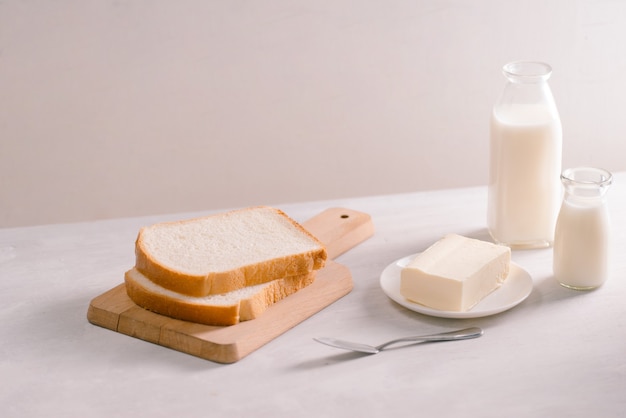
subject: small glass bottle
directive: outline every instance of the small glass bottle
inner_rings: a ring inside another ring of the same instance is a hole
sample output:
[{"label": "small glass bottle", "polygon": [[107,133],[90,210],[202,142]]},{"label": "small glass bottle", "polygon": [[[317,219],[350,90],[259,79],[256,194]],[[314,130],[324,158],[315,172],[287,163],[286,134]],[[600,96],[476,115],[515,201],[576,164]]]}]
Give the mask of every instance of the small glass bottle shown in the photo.
[{"label": "small glass bottle", "polygon": [[553,268],[555,278],[562,285],[569,288],[580,290],[593,289],[603,284],[608,276],[610,225],[609,216],[606,201],[606,192],[612,182],[612,174],[608,171],[596,168],[581,167],[565,170],[560,177],[564,187],[564,198],[558,217],[555,234]]},{"label": "small glass bottle", "polygon": [[490,174],[488,192],[488,212],[487,216],[489,232],[496,242],[515,248],[548,248],[553,242],[555,225],[561,200],[561,185],[559,181],[561,170],[562,144],[562,128],[557,108],[548,83],[552,70],[548,64],[537,62],[514,62],[503,66],[503,72],[507,80],[503,93],[493,108],[490,131]]}]

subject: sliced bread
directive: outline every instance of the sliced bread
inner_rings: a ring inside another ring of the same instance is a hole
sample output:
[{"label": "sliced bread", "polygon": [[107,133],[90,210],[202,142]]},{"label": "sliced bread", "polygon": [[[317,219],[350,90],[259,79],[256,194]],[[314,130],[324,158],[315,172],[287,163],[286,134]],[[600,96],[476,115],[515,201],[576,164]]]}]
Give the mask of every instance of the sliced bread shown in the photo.
[{"label": "sliced bread", "polygon": [[125,273],[125,283],[128,296],[140,307],[173,318],[208,325],[223,326],[234,325],[240,322],[256,318],[270,306],[291,294],[313,283],[315,276],[315,272],[271,281],[266,283],[250,286],[223,294],[212,295],[201,297],[192,297],[166,289],[156,284],[134,267]]},{"label": "sliced bread", "polygon": [[199,297],[215,294],[221,294],[287,277],[305,275],[324,266],[327,255],[326,249],[320,241],[280,210],[269,207],[253,207],[210,216],[182,221],[155,224],[141,229],[135,243],[136,262],[135,267],[150,280],[161,287],[186,295]]}]

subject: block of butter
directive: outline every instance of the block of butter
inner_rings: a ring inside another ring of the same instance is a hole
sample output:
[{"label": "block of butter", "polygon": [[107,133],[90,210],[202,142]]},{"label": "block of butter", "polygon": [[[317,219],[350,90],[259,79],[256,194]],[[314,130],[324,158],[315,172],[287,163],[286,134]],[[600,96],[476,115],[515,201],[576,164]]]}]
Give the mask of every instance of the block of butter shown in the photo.
[{"label": "block of butter", "polygon": [[450,233],[418,255],[406,266],[401,269],[401,279],[400,292],[407,300],[440,310],[462,312],[468,311],[489,294],[502,285],[508,275],[511,256],[510,248]]}]

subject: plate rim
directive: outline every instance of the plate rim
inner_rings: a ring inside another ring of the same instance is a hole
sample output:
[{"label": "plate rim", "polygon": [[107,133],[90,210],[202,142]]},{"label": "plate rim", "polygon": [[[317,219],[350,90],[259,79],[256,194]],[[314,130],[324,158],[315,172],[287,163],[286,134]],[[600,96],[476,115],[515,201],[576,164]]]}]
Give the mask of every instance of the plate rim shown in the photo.
[{"label": "plate rim", "polygon": [[[486,297],[473,308],[469,311],[463,312],[439,310],[407,300],[399,293],[400,277],[400,264],[405,260],[409,261],[420,253],[415,253],[398,259],[386,266],[381,273],[379,283],[384,293],[392,300],[396,303],[408,309],[418,313],[434,317],[463,319],[484,317],[495,315],[513,308],[523,302],[533,291],[534,285],[531,274],[516,263],[511,262],[511,267],[513,267],[518,281],[522,280],[523,289],[516,298],[495,308],[487,309],[478,309],[482,303],[488,300],[498,293],[502,288],[497,289]],[[398,291],[398,295],[390,291],[388,287],[396,285],[392,281],[397,282]],[[392,271],[398,269],[398,274],[394,275]]]}]

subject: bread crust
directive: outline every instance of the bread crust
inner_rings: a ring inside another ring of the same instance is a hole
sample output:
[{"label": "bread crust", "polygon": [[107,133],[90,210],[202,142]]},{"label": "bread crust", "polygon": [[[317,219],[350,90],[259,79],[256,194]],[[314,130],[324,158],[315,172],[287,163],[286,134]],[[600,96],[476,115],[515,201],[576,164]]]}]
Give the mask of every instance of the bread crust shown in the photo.
[{"label": "bread crust", "polygon": [[148,228],[154,228],[164,224],[173,225],[201,220],[205,218],[197,218],[188,220],[163,223],[141,228],[135,243],[136,268],[155,283],[167,289],[187,295],[199,297],[214,294],[221,294],[245,287],[268,282],[281,278],[307,274],[323,267],[327,258],[327,254],[324,244],[309,232],[279,209],[262,206],[253,207],[210,216],[218,216],[231,215],[239,212],[262,209],[269,209],[281,216],[302,233],[319,245],[315,250],[297,253],[282,257],[278,257],[258,263],[245,265],[235,269],[224,271],[215,271],[200,275],[195,275],[173,270],[154,257],[146,248],[143,241],[144,231]]},{"label": "bread crust", "polygon": [[127,294],[134,303],[143,308],[172,318],[213,326],[227,326],[234,325],[240,322],[254,319],[263,313],[268,307],[312,283],[315,278],[315,272],[274,280],[261,287],[254,295],[240,299],[233,298],[232,303],[216,305],[199,298],[190,298],[184,294],[178,297],[152,291],[134,279],[133,275],[142,272],[130,270],[125,273],[125,283]]}]

